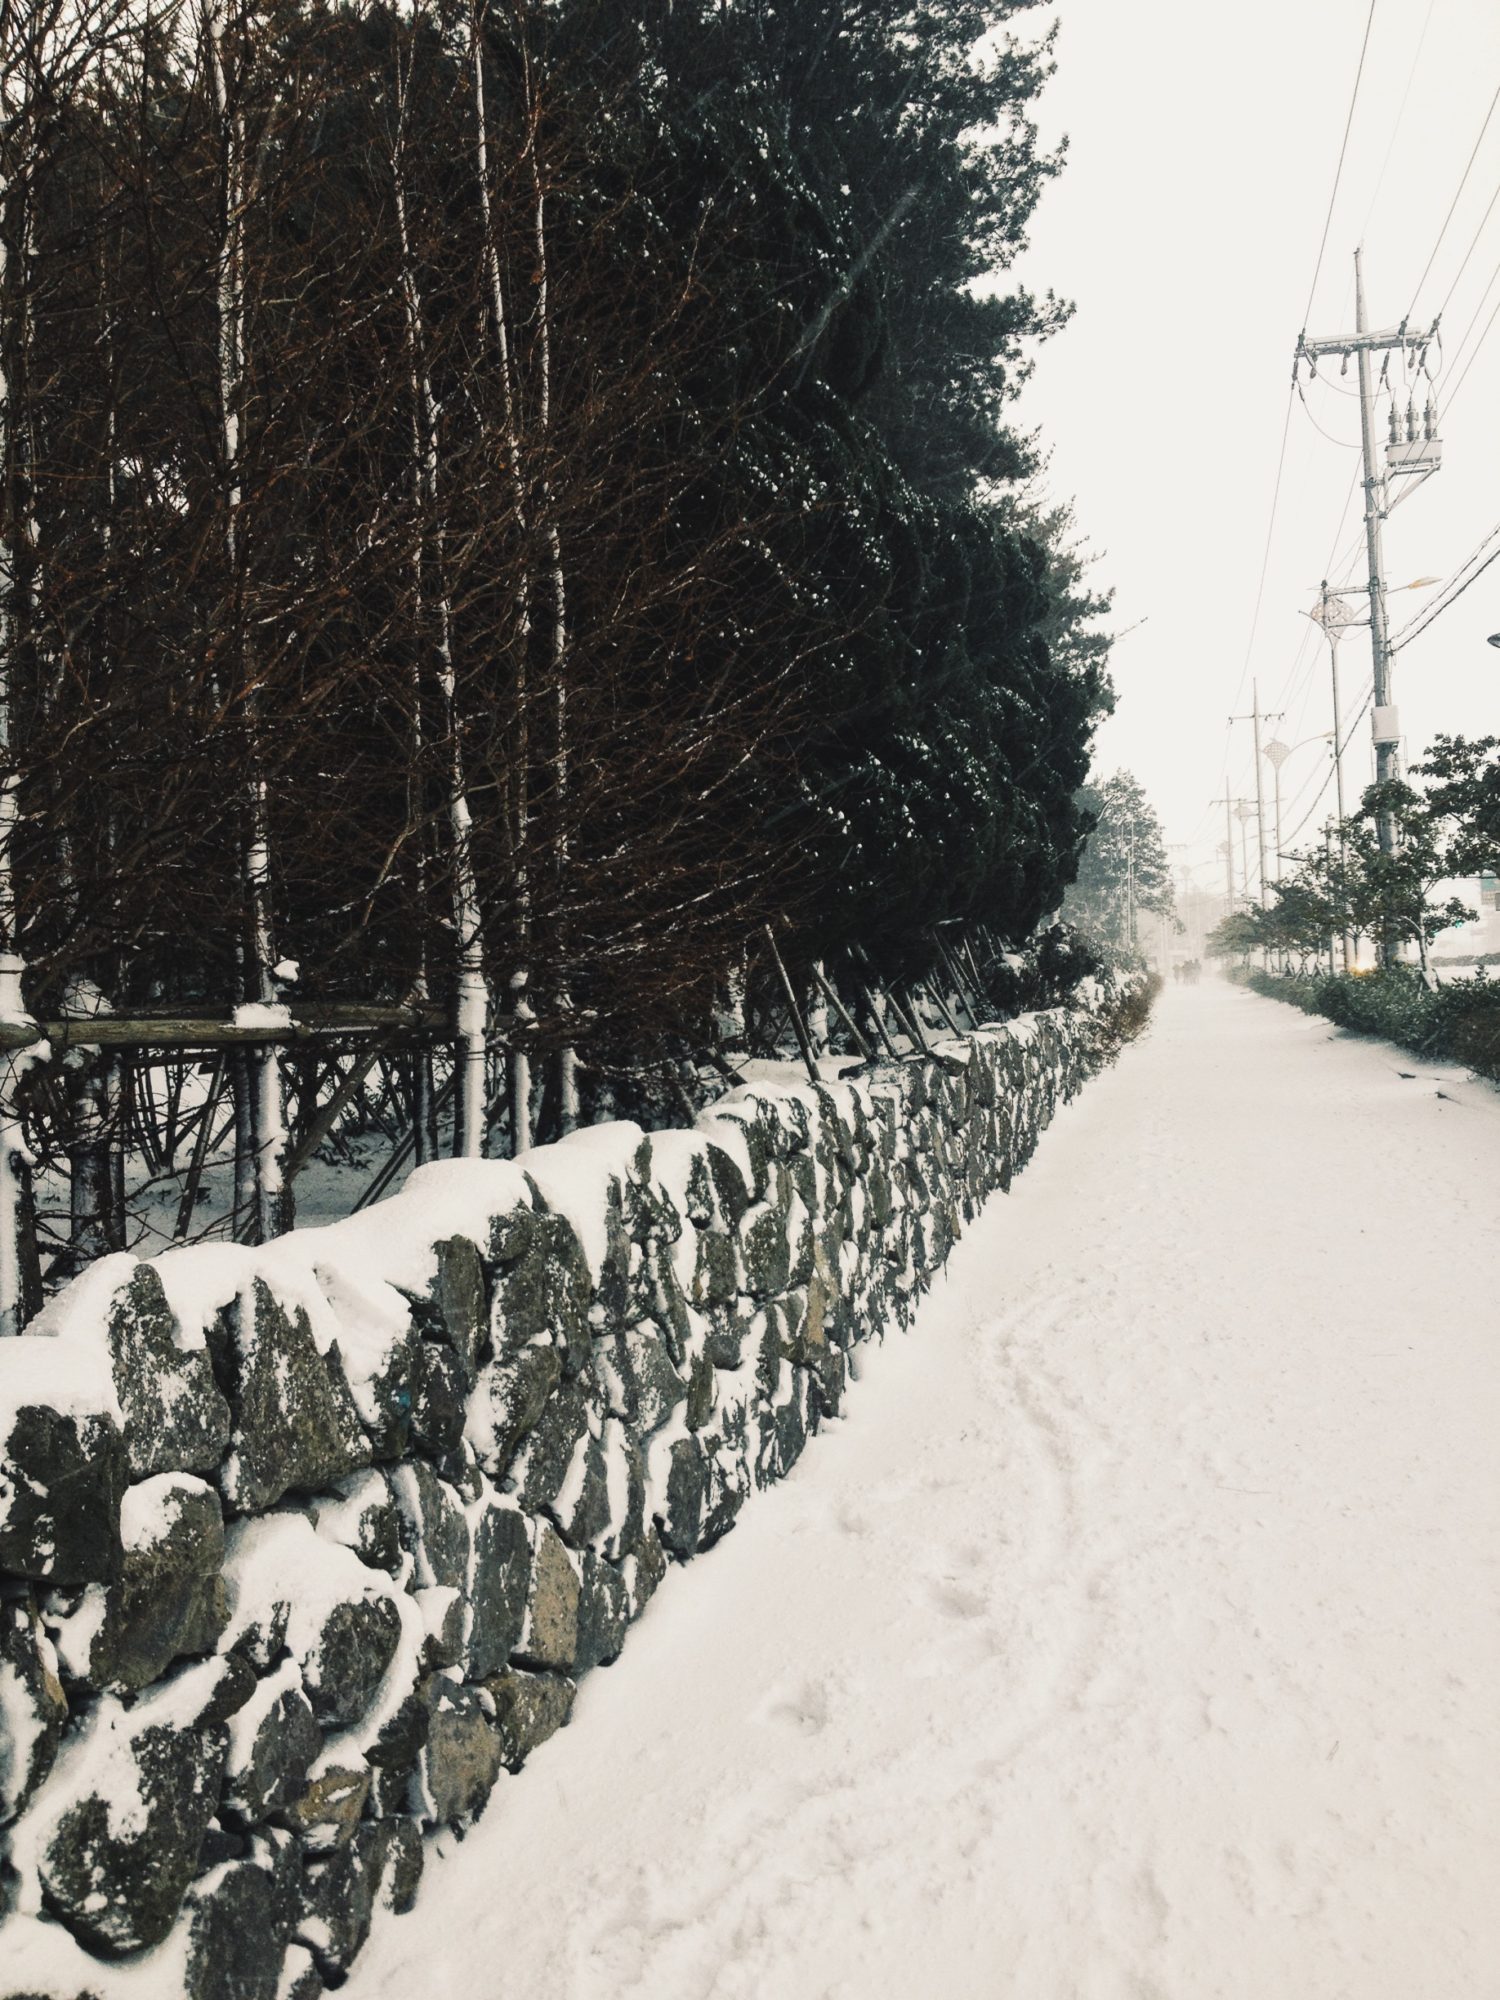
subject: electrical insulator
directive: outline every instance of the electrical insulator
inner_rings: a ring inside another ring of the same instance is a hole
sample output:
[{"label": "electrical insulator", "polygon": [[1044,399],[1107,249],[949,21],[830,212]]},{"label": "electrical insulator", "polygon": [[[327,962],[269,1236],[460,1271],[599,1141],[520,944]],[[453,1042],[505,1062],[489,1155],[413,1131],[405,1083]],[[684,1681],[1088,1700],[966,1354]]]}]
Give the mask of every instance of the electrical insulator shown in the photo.
[{"label": "electrical insulator", "polygon": [[1433,440],[1436,436],[1436,412],[1433,399],[1429,396],[1426,405],[1424,419],[1424,435],[1427,440]]},{"label": "electrical insulator", "polygon": [[1393,398],[1390,406],[1389,429],[1389,443],[1393,446],[1400,442],[1400,429],[1396,405]]},{"label": "electrical insulator", "polygon": [[1409,400],[1406,412],[1406,438],[1408,442],[1415,441],[1416,433],[1415,413],[1413,404]]}]

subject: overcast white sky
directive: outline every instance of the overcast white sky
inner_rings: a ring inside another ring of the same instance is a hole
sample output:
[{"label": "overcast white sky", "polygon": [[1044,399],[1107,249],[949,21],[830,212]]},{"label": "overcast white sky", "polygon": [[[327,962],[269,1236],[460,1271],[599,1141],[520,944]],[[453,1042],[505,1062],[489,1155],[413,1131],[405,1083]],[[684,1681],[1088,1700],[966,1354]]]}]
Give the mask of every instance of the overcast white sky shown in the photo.
[{"label": "overcast white sky", "polygon": [[[1096,579],[1117,589],[1116,629],[1147,621],[1115,649],[1119,711],[1100,733],[1098,766],[1134,770],[1204,886],[1213,881],[1224,814],[1206,809],[1211,796],[1255,792],[1249,726],[1226,730],[1229,710],[1248,710],[1252,676],[1290,745],[1330,727],[1326,646],[1304,616],[1320,578],[1363,582],[1363,541],[1355,496],[1329,566],[1359,438],[1353,374],[1307,389],[1313,416],[1294,403],[1258,626],[1250,642],[1296,337],[1305,314],[1370,0],[1261,0],[1253,7],[1187,0],[1060,0],[1059,68],[1040,112],[1045,136],[1070,135],[1070,165],[1043,198],[1022,275],[1077,301],[1072,326],[1043,350],[1020,410],[1051,444],[1050,491],[1074,501],[1081,530],[1100,554]],[[1394,325],[1408,309],[1500,83],[1500,6],[1493,0],[1378,0],[1328,243],[1307,326],[1316,335],[1353,327],[1352,248],[1363,241],[1371,324]],[[1386,530],[1389,582],[1452,574],[1500,520],[1500,320],[1496,321],[1443,422],[1444,469],[1392,515]],[[1500,561],[1396,661],[1395,694],[1411,758],[1440,730],[1500,734],[1500,652],[1484,642],[1500,625]],[[1442,305],[1446,354],[1439,401],[1454,385],[1500,297],[1500,200],[1479,227],[1500,182],[1500,110],[1497,106],[1412,317],[1425,324]],[[1301,846],[1326,809],[1290,838],[1328,770],[1324,748],[1309,742],[1284,767],[1286,842]],[[1347,719],[1369,687],[1369,647],[1362,630],[1340,648]],[[1345,751],[1352,801],[1371,764],[1368,720]],[[1393,627],[1438,593],[1392,598]]]}]

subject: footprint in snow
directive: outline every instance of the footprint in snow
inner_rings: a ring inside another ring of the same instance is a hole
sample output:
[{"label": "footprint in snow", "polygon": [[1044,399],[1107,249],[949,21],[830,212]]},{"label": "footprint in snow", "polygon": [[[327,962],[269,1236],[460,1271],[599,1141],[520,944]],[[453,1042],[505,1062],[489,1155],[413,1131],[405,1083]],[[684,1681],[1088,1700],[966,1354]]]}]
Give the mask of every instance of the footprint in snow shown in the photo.
[{"label": "footprint in snow", "polygon": [[807,1736],[820,1735],[830,1722],[832,1705],[828,1687],[821,1682],[807,1681],[794,1691],[774,1690],[760,1712],[760,1719],[793,1729]]},{"label": "footprint in snow", "polygon": [[973,1620],[984,1616],[988,1608],[987,1600],[981,1592],[949,1578],[932,1581],[929,1585],[929,1593],[936,1608],[945,1615],[960,1620]]}]

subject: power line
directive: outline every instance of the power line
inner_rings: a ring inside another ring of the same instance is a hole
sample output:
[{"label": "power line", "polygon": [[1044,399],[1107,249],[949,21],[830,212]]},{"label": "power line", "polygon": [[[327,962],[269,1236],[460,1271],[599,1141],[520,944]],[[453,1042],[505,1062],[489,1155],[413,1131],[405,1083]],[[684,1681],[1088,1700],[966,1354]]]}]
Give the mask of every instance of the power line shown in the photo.
[{"label": "power line", "polygon": [[1497,524],[1443,588],[1437,601],[1428,607],[1402,632],[1397,634],[1390,643],[1393,651],[1408,644],[1417,637],[1462,595],[1493,562],[1500,558],[1500,547],[1496,547],[1474,568],[1476,561],[1490,545],[1500,539],[1500,524]]},{"label": "power line", "polygon": [[[1497,298],[1495,306],[1455,383],[1441,406],[1441,415],[1446,415],[1457,396],[1494,323],[1497,314],[1500,310],[1500,298]],[[1490,289],[1500,275],[1500,265],[1492,278],[1474,318],[1476,320]],[[1468,339],[1468,330],[1465,331],[1464,342]],[[1469,331],[1474,323],[1471,319]],[[1460,352],[1464,343],[1460,342]]]},{"label": "power line", "polygon": [[1445,312],[1460,281],[1500,196],[1500,181],[1490,199],[1490,200],[1439,310],[1438,319]]},{"label": "power line", "polygon": [[1436,5],[1436,0],[1429,0],[1416,48],[1407,72],[1407,80],[1374,190],[1360,229],[1360,238],[1364,238],[1384,184],[1385,178],[1401,127]]},{"label": "power line", "polygon": [[1284,469],[1293,402],[1293,389],[1289,385],[1271,504],[1250,630],[1240,676],[1231,706],[1237,706],[1248,670],[1258,629]]},{"label": "power line", "polygon": [[1377,0],[1371,0],[1369,8],[1332,188],[1322,232],[1316,264],[1303,317],[1305,327],[1309,316],[1325,252],[1335,204],[1340,183],[1361,82]]},{"label": "power line", "polygon": [[1431,253],[1416,286],[1408,312],[1409,317],[1443,242],[1447,229],[1458,204],[1500,98],[1500,87],[1497,87],[1453,198]]},{"label": "power line", "polygon": [[[1346,550],[1339,552],[1339,544],[1358,480],[1358,466],[1351,473],[1340,514],[1323,568],[1323,577],[1330,577],[1340,573],[1346,558],[1357,545],[1359,537],[1355,537]],[[1295,697],[1294,688],[1301,676],[1311,679],[1312,665],[1307,658],[1309,646],[1315,643],[1317,632],[1315,624],[1309,620],[1304,628],[1292,663],[1277,699],[1288,707]]]},{"label": "power line", "polygon": [[1352,443],[1341,439],[1325,429],[1314,414],[1299,379],[1297,383],[1297,392],[1305,413],[1315,429],[1327,441],[1342,449],[1357,451],[1361,448],[1357,443]]},{"label": "power line", "polygon": [[[1284,838],[1286,843],[1293,841],[1316,812],[1336,775],[1336,769],[1332,761],[1322,783],[1303,816]],[[1344,733],[1344,745],[1350,741],[1354,730],[1369,710],[1373,689],[1366,691],[1358,709],[1351,719]]]}]

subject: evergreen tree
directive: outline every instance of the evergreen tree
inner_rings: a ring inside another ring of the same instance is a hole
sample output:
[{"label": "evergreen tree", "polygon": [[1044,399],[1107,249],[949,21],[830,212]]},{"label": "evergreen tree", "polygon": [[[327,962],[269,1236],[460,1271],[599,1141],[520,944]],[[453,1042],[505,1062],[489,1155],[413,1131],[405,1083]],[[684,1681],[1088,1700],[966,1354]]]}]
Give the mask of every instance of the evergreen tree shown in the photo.
[{"label": "evergreen tree", "polygon": [[1132,921],[1143,911],[1170,918],[1176,913],[1171,874],[1160,823],[1141,786],[1128,771],[1119,771],[1098,787],[1087,787],[1078,802],[1093,822],[1075,884],[1068,893],[1064,912],[1088,935],[1117,949],[1132,949],[1137,939]]}]

